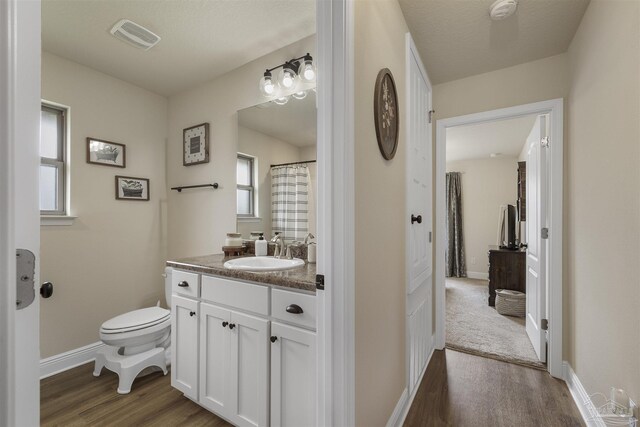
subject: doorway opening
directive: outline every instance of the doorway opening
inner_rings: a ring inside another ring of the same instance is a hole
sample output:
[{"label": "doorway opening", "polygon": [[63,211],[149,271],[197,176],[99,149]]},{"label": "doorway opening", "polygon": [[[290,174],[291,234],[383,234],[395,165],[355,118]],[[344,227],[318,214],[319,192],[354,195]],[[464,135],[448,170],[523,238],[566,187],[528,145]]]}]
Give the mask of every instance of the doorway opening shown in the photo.
[{"label": "doorway opening", "polygon": [[562,100],[554,100],[440,120],[437,124],[436,161],[436,318],[436,342],[439,349],[444,347],[549,371],[556,377],[562,377],[561,330],[562,205]]}]

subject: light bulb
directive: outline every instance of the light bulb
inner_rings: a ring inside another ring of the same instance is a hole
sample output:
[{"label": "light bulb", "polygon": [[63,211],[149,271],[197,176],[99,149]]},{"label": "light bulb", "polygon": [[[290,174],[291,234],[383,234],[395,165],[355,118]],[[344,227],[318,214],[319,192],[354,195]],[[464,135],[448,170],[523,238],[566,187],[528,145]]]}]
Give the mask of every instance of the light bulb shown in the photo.
[{"label": "light bulb", "polygon": [[306,83],[310,83],[315,81],[316,74],[312,58],[308,53],[303,59],[299,67],[298,73],[302,79]]},{"label": "light bulb", "polygon": [[300,100],[304,99],[307,95],[307,92],[305,91],[300,91],[298,92],[294,92],[292,96],[296,99]]},{"label": "light bulb", "polygon": [[274,95],[276,90],[275,85],[273,81],[271,73],[268,70],[261,79],[259,83],[259,88],[262,94],[266,97],[270,97]]},{"label": "light bulb", "polygon": [[283,89],[288,90],[294,89],[297,83],[297,76],[294,67],[291,63],[285,63],[281,71],[279,77],[279,81],[278,79],[280,85]]},{"label": "light bulb", "polygon": [[286,88],[290,88],[292,87],[294,82],[294,78],[293,77],[289,71],[285,71],[283,75],[282,82],[283,86]]}]

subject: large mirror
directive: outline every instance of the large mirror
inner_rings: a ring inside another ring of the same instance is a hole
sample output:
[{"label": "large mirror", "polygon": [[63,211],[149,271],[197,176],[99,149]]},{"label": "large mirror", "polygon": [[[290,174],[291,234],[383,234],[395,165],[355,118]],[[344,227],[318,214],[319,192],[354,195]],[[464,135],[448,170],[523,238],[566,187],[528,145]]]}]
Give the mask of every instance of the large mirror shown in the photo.
[{"label": "large mirror", "polygon": [[309,90],[303,99],[291,98],[285,105],[279,105],[272,101],[241,110],[238,114],[237,203],[237,229],[244,239],[255,238],[257,233],[263,233],[267,241],[279,232],[287,242],[302,241],[310,234],[316,235],[316,209],[317,191],[316,142],[317,136],[315,91]]}]

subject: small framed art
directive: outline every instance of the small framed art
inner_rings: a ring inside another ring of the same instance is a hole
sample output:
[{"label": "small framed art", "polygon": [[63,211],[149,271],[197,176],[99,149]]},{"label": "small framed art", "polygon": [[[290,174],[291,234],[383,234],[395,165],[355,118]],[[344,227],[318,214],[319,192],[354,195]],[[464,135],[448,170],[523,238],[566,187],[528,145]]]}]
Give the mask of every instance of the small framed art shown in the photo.
[{"label": "small framed art", "polygon": [[203,123],[183,130],[183,166],[189,166],[209,162],[209,123]]},{"label": "small framed art", "polygon": [[124,168],[126,167],[126,145],[89,137],[87,140],[87,163]]},{"label": "small framed art", "polygon": [[125,200],[150,201],[150,184],[149,179],[144,178],[140,178],[120,176],[115,176],[115,182],[116,200]]}]

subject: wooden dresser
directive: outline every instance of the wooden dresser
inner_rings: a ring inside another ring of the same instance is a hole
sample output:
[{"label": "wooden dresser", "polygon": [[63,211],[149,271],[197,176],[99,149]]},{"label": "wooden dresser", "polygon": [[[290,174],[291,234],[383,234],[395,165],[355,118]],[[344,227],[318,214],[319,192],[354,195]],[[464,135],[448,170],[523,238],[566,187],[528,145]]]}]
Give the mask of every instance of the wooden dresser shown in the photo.
[{"label": "wooden dresser", "polygon": [[489,246],[489,297],[488,302],[489,306],[494,306],[496,296],[495,289],[508,289],[522,292],[526,292],[526,248],[515,250],[502,249],[497,246]]}]

